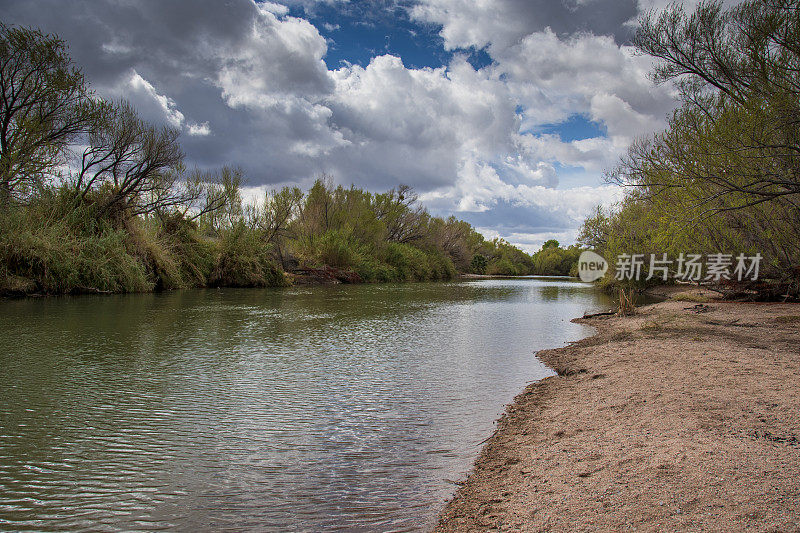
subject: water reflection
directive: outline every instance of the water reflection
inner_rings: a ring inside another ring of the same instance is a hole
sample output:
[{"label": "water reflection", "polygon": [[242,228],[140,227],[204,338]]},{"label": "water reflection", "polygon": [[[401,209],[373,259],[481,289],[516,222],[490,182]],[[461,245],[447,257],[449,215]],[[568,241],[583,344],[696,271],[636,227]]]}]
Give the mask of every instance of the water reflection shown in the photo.
[{"label": "water reflection", "polygon": [[527,382],[548,375],[548,370],[531,355],[537,349],[559,345],[589,333],[568,319],[606,305],[592,289],[574,281],[529,279],[432,284],[322,287],[279,290],[210,290],[138,295],[11,301],[0,302],[0,529],[26,530],[101,529],[248,529],[315,530],[326,529],[413,530],[429,525],[453,487],[447,480],[462,478],[502,409]]}]

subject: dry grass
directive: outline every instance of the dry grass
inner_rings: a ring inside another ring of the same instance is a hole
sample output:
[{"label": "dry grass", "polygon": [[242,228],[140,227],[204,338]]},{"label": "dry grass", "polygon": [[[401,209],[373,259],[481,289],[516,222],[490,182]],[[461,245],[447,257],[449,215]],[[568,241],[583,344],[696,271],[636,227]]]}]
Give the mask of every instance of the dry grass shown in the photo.
[{"label": "dry grass", "polygon": [[684,302],[706,303],[712,301],[709,297],[693,292],[682,292],[671,295],[671,299]]},{"label": "dry grass", "polygon": [[618,314],[621,316],[630,316],[636,313],[635,299],[633,289],[620,289],[618,295]]}]

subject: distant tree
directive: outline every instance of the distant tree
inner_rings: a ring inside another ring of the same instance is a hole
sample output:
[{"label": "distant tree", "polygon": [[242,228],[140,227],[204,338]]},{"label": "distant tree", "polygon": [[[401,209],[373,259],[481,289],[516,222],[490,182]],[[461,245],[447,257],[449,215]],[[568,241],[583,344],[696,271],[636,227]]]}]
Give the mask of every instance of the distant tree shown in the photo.
[{"label": "distant tree", "polygon": [[553,248],[559,248],[560,245],[559,241],[558,241],[554,239],[550,239],[543,243],[542,249]]},{"label": "distant tree", "polygon": [[273,190],[266,193],[262,205],[258,206],[249,206],[247,212],[250,227],[260,231],[263,241],[273,245],[279,261],[285,265],[283,250],[285,240],[291,236],[291,223],[296,220],[303,202],[303,193],[299,187],[285,187],[280,190]]},{"label": "distant tree", "polygon": [[4,205],[15,195],[23,194],[63,162],[66,149],[79,135],[87,131],[97,117],[99,104],[92,98],[81,72],[67,55],[65,43],[54,35],[47,35],[38,30],[10,26],[0,23],[0,124],[0,206]]},{"label": "distant tree", "polygon": [[196,169],[184,177],[175,182],[171,194],[173,199],[170,203],[156,211],[160,215],[169,207],[173,207],[187,220],[197,220],[208,229],[218,230],[222,227],[229,227],[237,220],[242,217],[242,201],[240,189],[243,179],[243,175],[240,169],[225,166],[220,169],[203,171]]}]

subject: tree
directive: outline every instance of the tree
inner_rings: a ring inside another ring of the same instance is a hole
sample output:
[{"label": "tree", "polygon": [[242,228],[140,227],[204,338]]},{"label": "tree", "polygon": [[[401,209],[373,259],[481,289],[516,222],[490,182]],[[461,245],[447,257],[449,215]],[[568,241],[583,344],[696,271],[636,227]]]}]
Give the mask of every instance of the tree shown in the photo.
[{"label": "tree", "polygon": [[303,202],[303,193],[299,187],[285,187],[280,190],[273,190],[266,193],[261,206],[248,206],[247,215],[250,227],[259,230],[264,242],[274,245],[281,265],[285,265],[283,250],[285,241],[291,234],[290,225],[299,215],[299,211]]},{"label": "tree", "polygon": [[800,164],[800,0],[747,0],[728,10],[718,1],[702,2],[691,14],[675,3],[661,12],[649,12],[642,20],[634,42],[640,52],[657,59],[652,78],[657,82],[673,82],[678,89],[682,105],[669,117],[667,130],[635,142],[617,168],[607,174],[607,178],[637,191],[607,221],[598,216],[592,222],[609,253],[625,250],[638,243],[635,253],[688,251],[761,254],[766,258],[760,275],[773,280],[775,294],[799,294],[800,286]]},{"label": "tree", "polygon": [[634,42],[640,52],[658,59],[652,78],[657,82],[675,81],[684,105],[671,116],[668,130],[651,139],[634,144],[627,157],[610,177],[625,184],[646,187],[652,194],[678,187],[691,187],[701,214],[712,214],[784,199],[791,201],[800,193],[800,33],[800,0],[748,0],[726,12],[717,1],[702,2],[693,13],[687,14],[681,5],[673,4],[660,13],[650,12],[642,20]]},{"label": "tree", "polygon": [[208,222],[213,227],[213,219],[220,219],[222,213],[236,212],[240,211],[241,196],[239,191],[242,180],[242,172],[238,169],[224,167],[218,170],[211,170],[203,171],[196,169],[187,175],[181,167],[176,172],[176,177],[170,189],[166,191],[170,201],[161,200],[158,208],[155,212],[162,218],[171,211],[177,211],[181,218],[191,221],[200,220]]},{"label": "tree", "polygon": [[397,190],[393,189],[383,194],[378,194],[375,199],[376,209],[378,219],[385,223],[387,231],[387,237],[390,242],[408,243],[420,239],[424,233],[423,224],[426,214],[424,208],[417,204],[418,196],[409,185],[400,185]]},{"label": "tree", "polygon": [[587,248],[602,254],[609,236],[611,216],[601,205],[595,207],[594,211],[583,223],[577,238],[579,243]]},{"label": "tree", "polygon": [[182,176],[183,154],[177,141],[180,131],[176,129],[150,125],[140,119],[131,105],[124,101],[113,105],[106,105],[101,117],[97,118],[92,130],[87,136],[87,146],[79,157],[78,169],[71,182],[77,199],[84,200],[91,191],[104,187],[106,193],[101,202],[100,215],[115,210],[125,210],[133,215],[146,214],[185,203],[187,199],[176,186]]},{"label": "tree", "polygon": [[80,134],[85,133],[97,117],[100,105],[92,98],[81,72],[67,55],[65,43],[55,36],[44,34],[38,30],[8,26],[0,23],[0,124],[0,206],[7,204],[13,196],[23,196],[46,174],[52,172],[62,162],[66,149]]}]

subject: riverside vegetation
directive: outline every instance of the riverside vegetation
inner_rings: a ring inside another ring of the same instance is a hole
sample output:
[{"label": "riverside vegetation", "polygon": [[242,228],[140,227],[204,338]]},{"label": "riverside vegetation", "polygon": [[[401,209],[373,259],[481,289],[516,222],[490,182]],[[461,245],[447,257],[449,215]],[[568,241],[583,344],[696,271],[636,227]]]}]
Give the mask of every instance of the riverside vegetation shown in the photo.
[{"label": "riverside vegetation", "polygon": [[[800,118],[800,2],[796,0],[749,0],[726,10],[721,2],[703,2],[690,14],[677,4],[642,17],[634,43],[639,52],[656,59],[652,78],[657,82],[674,81],[682,105],[668,117],[668,129],[634,143],[617,168],[606,174],[609,181],[628,187],[625,200],[610,210],[599,208],[584,224],[579,241],[613,261],[622,252],[676,256],[680,253],[763,255],[760,280],[754,283],[723,283],[723,293],[768,299],[800,297]],[[614,284],[612,271],[604,282]]]},{"label": "riverside vegetation", "polygon": [[578,247],[563,249],[553,240],[532,257],[501,239],[486,240],[465,221],[432,216],[418,204],[414,191],[405,185],[378,195],[355,187],[333,186],[331,178],[318,179],[306,193],[294,186],[268,192],[257,206],[242,203],[243,172],[233,167],[210,170],[187,169],[178,139],[179,130],[147,124],[126,101],[106,101],[92,92],[86,79],[68,55],[66,44],[56,36],[33,29],[0,25],[0,83],[3,97],[0,106],[0,294],[100,292],[129,292],[205,286],[261,287],[290,284],[289,272],[323,268],[346,281],[382,282],[450,279],[460,272],[503,275],[568,274],[577,260]]}]

